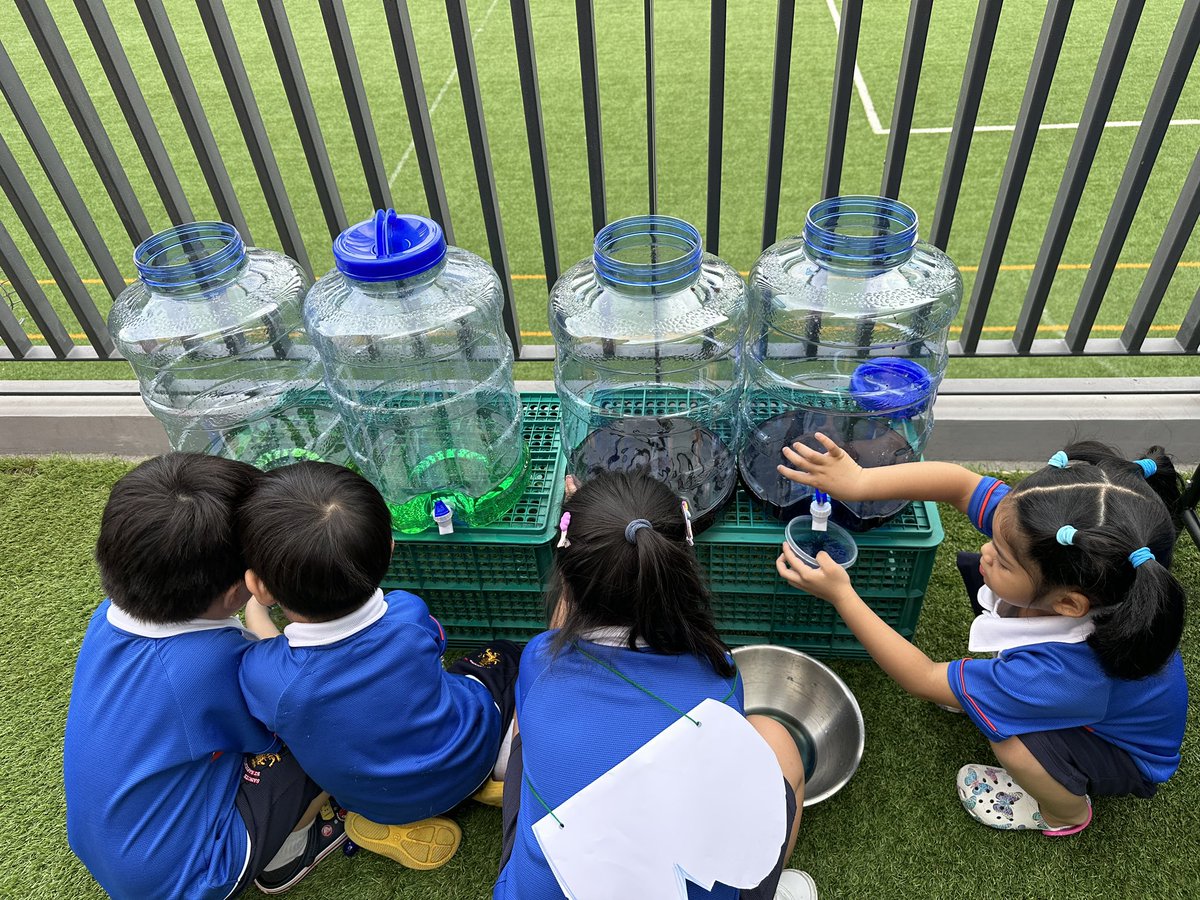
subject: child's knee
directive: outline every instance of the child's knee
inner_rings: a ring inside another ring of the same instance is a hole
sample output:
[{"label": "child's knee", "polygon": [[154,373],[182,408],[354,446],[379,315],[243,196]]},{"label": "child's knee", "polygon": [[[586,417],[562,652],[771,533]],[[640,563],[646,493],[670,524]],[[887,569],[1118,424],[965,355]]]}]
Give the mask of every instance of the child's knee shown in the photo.
[{"label": "child's knee", "polygon": [[798,794],[804,783],[804,765],[795,741],[785,727],[776,720],[764,715],[748,715],[747,720],[767,743],[775,754],[785,778]]}]

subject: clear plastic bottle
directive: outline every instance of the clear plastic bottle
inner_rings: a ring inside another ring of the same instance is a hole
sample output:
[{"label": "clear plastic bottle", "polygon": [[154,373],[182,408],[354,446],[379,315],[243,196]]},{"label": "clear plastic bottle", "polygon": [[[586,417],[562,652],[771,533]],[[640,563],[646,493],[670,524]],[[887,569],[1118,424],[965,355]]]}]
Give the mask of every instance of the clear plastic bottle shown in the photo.
[{"label": "clear plastic bottle", "polygon": [[[777,474],[784,446],[799,441],[821,450],[813,435],[819,430],[839,443],[865,468],[919,459],[933,426],[933,403],[947,363],[947,333],[962,300],[962,281],[957,267],[942,251],[917,239],[917,213],[898,201],[880,197],[846,196],[825,200],[810,208],[803,235],[782,240],[762,253],[748,278],[754,297],[747,339],[747,392],[744,402],[745,437],[738,459],[745,485],[773,513],[784,521],[807,512],[812,491]],[[880,525],[904,509],[905,501],[840,503],[834,495],[833,520],[857,531]]]},{"label": "clear plastic bottle", "polygon": [[268,469],[304,458],[344,463],[346,456],[337,414],[323,389],[321,362],[303,329],[302,302],[310,281],[296,262],[278,252],[246,247],[234,226],[214,221],[180,225],[154,235],[138,246],[133,257],[140,277],[115,299],[107,321],[114,340],[138,376],[144,403],[165,427],[172,449],[231,457]]},{"label": "clear plastic bottle", "polygon": [[548,316],[557,347],[555,382],[562,406],[562,435],[569,471],[581,481],[599,471],[646,470],[687,500],[700,528],[735,491],[737,478],[738,412],[742,376],[738,349],[745,327],[748,297],[744,281],[728,263],[703,252],[699,232],[687,222],[665,216],[640,216],[612,222],[597,234],[593,254],[562,275],[551,292]]},{"label": "clear plastic bottle", "polygon": [[513,351],[502,325],[503,296],[496,272],[477,255],[446,244],[441,227],[430,219],[383,210],[340,234],[333,244],[336,268],[316,282],[305,303],[305,319],[325,365],[326,382],[345,423],[348,445],[361,472],[381,490],[400,532],[417,533],[435,525],[434,514],[440,500],[457,522],[477,527],[491,523],[509,511],[525,491],[529,478],[528,453],[522,438],[522,406],[512,378]]}]

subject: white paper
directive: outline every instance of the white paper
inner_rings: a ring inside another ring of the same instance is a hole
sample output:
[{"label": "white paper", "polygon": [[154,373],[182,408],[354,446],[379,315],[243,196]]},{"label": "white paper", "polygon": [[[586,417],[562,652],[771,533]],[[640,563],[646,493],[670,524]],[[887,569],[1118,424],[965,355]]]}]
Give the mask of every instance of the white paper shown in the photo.
[{"label": "white paper", "polygon": [[572,900],[684,900],[687,880],[709,891],[717,882],[741,889],[755,888],[776,866],[786,835],[786,798],[781,770],[772,750],[740,713],[715,699],[705,699],[688,714],[702,725],[681,718],[626,759],[553,810],[532,826],[534,834],[562,890]]}]

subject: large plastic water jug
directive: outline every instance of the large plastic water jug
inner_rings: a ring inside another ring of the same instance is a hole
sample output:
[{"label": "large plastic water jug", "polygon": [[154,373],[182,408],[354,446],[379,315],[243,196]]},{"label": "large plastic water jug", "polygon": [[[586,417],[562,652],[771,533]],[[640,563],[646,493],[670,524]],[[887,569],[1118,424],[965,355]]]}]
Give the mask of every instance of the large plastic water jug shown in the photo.
[{"label": "large plastic water jug", "polygon": [[557,347],[555,381],[562,408],[562,438],[570,472],[581,481],[599,471],[643,470],[666,483],[688,502],[700,528],[735,490],[741,369],[738,349],[745,327],[747,303],[746,284],[735,270],[719,258],[703,252],[699,232],[688,223],[670,217],[646,216],[621,219],[603,228],[595,238],[594,253],[563,274],[552,289],[548,316]]},{"label": "large plastic water jug", "polygon": [[[747,344],[747,392],[744,401],[745,439],[738,459],[744,482],[769,511],[785,520],[808,511],[811,491],[778,475],[783,447],[798,441],[822,450],[814,435],[820,431],[839,443],[865,468],[918,460],[934,425],[933,404],[947,361],[947,332],[963,298],[961,275],[952,261],[939,249],[918,240],[917,213],[898,201],[880,197],[848,196],[826,199],[810,208],[802,236],[785,239],[763,252],[748,278],[754,298]],[[903,510],[906,501],[873,501],[842,504],[834,497],[833,519],[856,531],[880,525]]]},{"label": "large plastic water jug", "polygon": [[342,416],[353,458],[364,475],[378,487],[390,507],[396,529],[411,534],[452,519],[475,528],[491,523],[513,508],[528,484],[528,454],[522,438],[522,407],[512,379],[513,352],[502,325],[503,296],[499,279],[487,262],[471,252],[447,245],[441,227],[432,220],[387,209],[341,233],[333,245],[336,267],[314,285],[305,303],[305,320],[324,361],[327,385]]},{"label": "large plastic water jug", "polygon": [[136,248],[134,260],[140,277],[116,298],[107,322],[116,344],[136,372],[145,404],[164,426],[173,449],[231,457],[267,469],[302,458],[341,462],[346,458],[336,412],[322,389],[322,363],[303,330],[302,303],[310,281],[296,262],[278,252],[246,247],[234,226],[214,221],[181,225],[153,235]]}]

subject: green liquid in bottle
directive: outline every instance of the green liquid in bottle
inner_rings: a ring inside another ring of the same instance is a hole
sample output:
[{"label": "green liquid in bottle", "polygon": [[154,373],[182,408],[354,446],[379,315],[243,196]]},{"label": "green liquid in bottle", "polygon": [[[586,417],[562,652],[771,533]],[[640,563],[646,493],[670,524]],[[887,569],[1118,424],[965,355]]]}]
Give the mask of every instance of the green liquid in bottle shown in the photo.
[{"label": "green liquid in bottle", "polygon": [[[476,528],[491,524],[508,512],[524,493],[528,485],[530,472],[528,449],[522,444],[520,456],[515,467],[499,481],[494,489],[478,497],[456,490],[436,490],[417,495],[402,503],[389,503],[394,529],[399,532],[409,534],[420,533],[433,525],[432,510],[438,499],[443,500],[453,511],[455,521]],[[468,464],[490,469],[490,463],[484,456],[474,451],[448,448],[421,461],[411,472],[412,481],[417,481],[423,472],[437,464]]]}]

